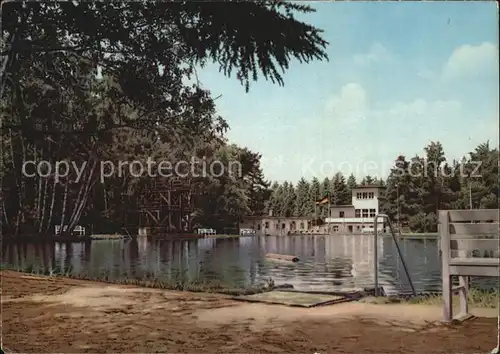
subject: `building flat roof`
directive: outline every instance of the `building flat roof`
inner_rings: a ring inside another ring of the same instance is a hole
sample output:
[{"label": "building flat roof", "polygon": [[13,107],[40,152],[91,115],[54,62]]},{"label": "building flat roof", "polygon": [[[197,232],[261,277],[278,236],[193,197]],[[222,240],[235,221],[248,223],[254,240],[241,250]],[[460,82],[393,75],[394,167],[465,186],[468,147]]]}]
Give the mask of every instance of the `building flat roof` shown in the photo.
[{"label": "building flat roof", "polygon": [[365,223],[365,224],[369,223],[373,225],[375,217],[368,217],[366,218],[325,218],[325,223],[338,223],[342,224],[343,223],[350,223],[354,224],[356,223],[360,224]]},{"label": "building flat roof", "polygon": [[351,190],[364,189],[370,188],[377,189],[386,189],[386,186],[374,185],[359,185],[354,188]]}]

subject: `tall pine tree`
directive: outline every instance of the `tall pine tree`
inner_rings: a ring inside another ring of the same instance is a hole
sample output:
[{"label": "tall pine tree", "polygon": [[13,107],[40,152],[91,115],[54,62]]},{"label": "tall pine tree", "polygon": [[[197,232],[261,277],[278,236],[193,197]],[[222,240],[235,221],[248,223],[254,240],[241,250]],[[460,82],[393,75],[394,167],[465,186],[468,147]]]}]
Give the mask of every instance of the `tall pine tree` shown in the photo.
[{"label": "tall pine tree", "polygon": [[341,172],[336,173],[331,182],[332,197],[331,202],[332,205],[347,205],[351,204],[351,196],[347,187],[345,179]]},{"label": "tall pine tree", "polygon": [[295,190],[295,201],[294,216],[301,216],[299,217],[307,216],[310,212],[310,207],[308,207],[309,201],[309,191],[310,187],[308,182],[302,177],[299,181]]},{"label": "tall pine tree", "polygon": [[293,184],[288,182],[285,182],[283,188],[284,192],[283,193],[283,212],[281,216],[288,217],[290,217],[294,216],[295,209],[296,203],[296,194],[295,189]]},{"label": "tall pine tree", "polygon": [[[331,198],[331,193],[330,189],[331,187],[331,183],[327,176],[326,176],[321,185],[320,191],[320,195],[319,199],[326,197]],[[328,216],[328,204],[325,208],[325,206],[320,206],[320,209],[319,207],[321,217],[323,218]]]},{"label": "tall pine tree", "polygon": [[307,213],[303,216],[312,216],[321,217],[323,207],[319,206],[316,206],[316,201],[322,198],[320,191],[321,191],[321,186],[319,181],[315,176],[310,185],[307,205],[306,207]]},{"label": "tall pine tree", "polygon": [[347,181],[347,187],[349,196],[349,200],[348,204],[351,205],[352,203],[352,190],[356,188],[357,186],[357,184],[355,176],[351,173]]}]

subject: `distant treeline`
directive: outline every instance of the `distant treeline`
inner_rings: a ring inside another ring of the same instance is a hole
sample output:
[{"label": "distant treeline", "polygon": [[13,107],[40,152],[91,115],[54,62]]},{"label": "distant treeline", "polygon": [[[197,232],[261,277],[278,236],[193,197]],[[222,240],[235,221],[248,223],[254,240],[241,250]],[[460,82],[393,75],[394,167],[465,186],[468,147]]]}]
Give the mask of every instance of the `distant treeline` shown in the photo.
[{"label": "distant treeline", "polygon": [[[401,222],[415,232],[435,232],[437,228],[437,209],[499,208],[498,149],[489,147],[489,143],[481,144],[462,161],[447,162],[442,144],[431,142],[424,150],[426,156],[415,156],[409,159],[404,156],[398,156],[386,180],[379,179],[368,175],[360,181],[359,185],[378,185],[386,187],[381,198],[381,209],[393,220],[397,220],[399,205],[399,214]],[[325,178],[321,183],[316,177],[310,182],[302,179],[295,185],[289,182],[271,184],[272,193],[267,204],[275,216],[318,216],[323,217],[327,215],[327,205],[316,206],[316,201],[329,195],[331,205],[348,205],[352,203],[351,190],[358,184],[354,175],[350,175],[347,179],[339,172],[331,178]]]}]

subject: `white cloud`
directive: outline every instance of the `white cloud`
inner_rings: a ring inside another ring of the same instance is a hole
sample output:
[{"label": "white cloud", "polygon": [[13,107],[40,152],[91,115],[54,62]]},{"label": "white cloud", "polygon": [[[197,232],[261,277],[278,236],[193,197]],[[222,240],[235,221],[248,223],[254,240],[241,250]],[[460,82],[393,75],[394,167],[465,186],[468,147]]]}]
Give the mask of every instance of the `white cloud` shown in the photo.
[{"label": "white cloud", "polygon": [[367,95],[364,89],[358,83],[349,83],[342,87],[339,94],[333,96],[326,102],[324,112],[327,117],[331,117],[332,121],[336,122],[347,121],[351,123],[357,122],[365,119],[369,104]]},{"label": "white cloud", "polygon": [[440,100],[429,102],[420,98],[411,101],[403,102],[395,102],[388,106],[377,108],[371,106],[368,94],[360,84],[356,83],[349,83],[342,87],[339,93],[334,95],[326,101],[323,114],[325,118],[332,124],[341,123],[349,123],[349,125],[354,125],[368,119],[372,121],[375,119],[385,120],[389,123],[396,119],[398,122],[415,119],[412,123],[417,123],[424,118],[426,122],[434,121],[444,117],[452,117],[460,114],[462,107],[460,102],[453,100],[444,101]]},{"label": "white cloud", "polygon": [[[324,135],[335,137],[326,141],[323,151],[328,147],[332,149],[327,158],[337,161],[345,160],[354,161],[376,161],[385,172],[386,165],[382,166],[382,162],[392,163],[395,156],[400,152],[409,156],[417,153],[422,154],[422,148],[432,141],[441,141],[447,153],[454,155],[468,150],[463,140],[468,138],[467,133],[475,136],[480,140],[486,140],[488,135],[483,128],[480,133],[465,114],[464,108],[461,102],[454,100],[436,100],[430,101],[420,98],[402,102],[394,102],[383,106],[375,107],[370,104],[369,94],[358,83],[350,83],[341,88],[340,92],[334,95],[326,101],[322,119],[317,120],[312,131],[322,131]],[[469,130],[464,124],[472,125]]]},{"label": "white cloud", "polygon": [[355,64],[361,66],[369,66],[373,63],[377,63],[384,62],[392,60],[392,55],[384,46],[379,43],[373,43],[369,49],[368,52],[354,55],[353,59]]},{"label": "white cloud", "polygon": [[430,122],[445,118],[445,117],[456,116],[460,114],[462,106],[460,102],[454,100],[444,101],[439,100],[431,102],[421,99],[416,99],[410,102],[398,102],[387,108],[382,110],[373,112],[377,116],[398,119],[418,119],[423,120],[424,118],[426,122]]},{"label": "white cloud", "polygon": [[436,75],[435,74],[433,71],[427,68],[424,68],[417,72],[417,76],[418,76],[424,79],[431,79],[435,78]]},{"label": "white cloud", "polygon": [[491,75],[498,72],[498,47],[491,43],[485,42],[477,46],[469,45],[463,45],[455,49],[446,63],[443,68],[442,75],[444,79],[449,80],[485,75]]}]

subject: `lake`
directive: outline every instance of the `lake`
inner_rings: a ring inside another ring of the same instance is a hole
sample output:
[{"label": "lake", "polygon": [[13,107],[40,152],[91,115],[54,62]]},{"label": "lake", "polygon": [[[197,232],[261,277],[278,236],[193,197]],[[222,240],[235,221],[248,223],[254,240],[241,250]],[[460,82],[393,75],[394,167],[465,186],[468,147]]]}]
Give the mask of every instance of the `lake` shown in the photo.
[{"label": "lake", "polygon": [[[152,241],[142,237],[137,240],[103,240],[84,243],[50,243],[44,244],[4,245],[2,262],[17,270],[31,267],[38,271],[57,268],[70,269],[72,273],[97,277],[105,273],[111,278],[140,277],[148,274],[160,279],[207,280],[217,280],[235,287],[245,287],[264,282],[271,278],[276,284],[291,284],[298,290],[332,291],[347,288],[374,287],[374,270],[373,257],[374,247],[372,235],[305,235],[301,236],[256,236],[223,239],[211,238],[191,240],[160,240]],[[401,239],[399,243],[417,293],[441,291],[440,264],[436,238]],[[380,237],[378,245],[379,269],[379,281],[389,293],[407,293],[411,289],[395,245],[391,237]],[[296,263],[270,261],[264,258],[265,253],[294,254],[301,260]],[[496,288],[495,279],[484,279],[479,283],[473,279],[473,284],[482,288]]]}]

